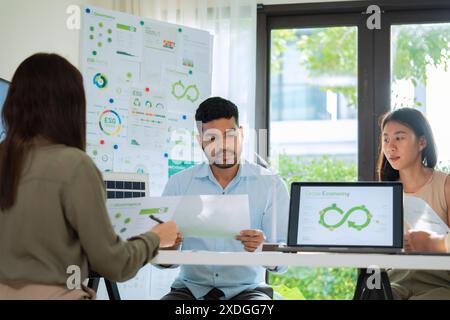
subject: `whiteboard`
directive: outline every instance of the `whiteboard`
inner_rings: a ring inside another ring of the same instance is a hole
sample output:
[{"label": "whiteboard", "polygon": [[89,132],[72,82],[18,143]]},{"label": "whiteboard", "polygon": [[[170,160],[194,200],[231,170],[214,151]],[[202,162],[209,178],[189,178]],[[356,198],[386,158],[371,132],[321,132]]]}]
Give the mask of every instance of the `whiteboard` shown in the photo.
[{"label": "whiteboard", "polygon": [[[211,95],[213,37],[209,32],[135,16],[119,12],[89,6],[83,8],[82,20],[80,65],[83,76],[87,100],[87,152],[102,172],[145,173],[149,175],[149,195],[160,196],[169,177],[178,172],[204,160],[203,154],[195,139],[195,112],[199,104]],[[134,279],[118,285],[122,299],[158,299],[170,290],[170,285],[179,270],[160,270],[150,266],[143,267]],[[99,299],[106,298],[105,288],[99,287]]]}]

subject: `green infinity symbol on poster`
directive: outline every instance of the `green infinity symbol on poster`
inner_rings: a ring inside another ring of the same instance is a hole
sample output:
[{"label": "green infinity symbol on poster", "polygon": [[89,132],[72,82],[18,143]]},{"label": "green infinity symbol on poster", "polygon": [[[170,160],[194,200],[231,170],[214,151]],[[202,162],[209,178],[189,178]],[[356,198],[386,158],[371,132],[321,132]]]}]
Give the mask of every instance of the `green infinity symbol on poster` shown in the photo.
[{"label": "green infinity symbol on poster", "polygon": [[181,81],[178,81],[172,84],[172,90],[171,92],[174,97],[178,100],[182,100],[185,96],[189,101],[194,102],[198,100],[200,96],[200,94],[199,90],[196,85],[190,85],[186,87],[185,86]]},{"label": "green infinity symbol on poster", "polygon": [[[344,211],[340,208],[335,205],[337,204],[333,204],[329,207],[325,208],[319,212],[320,217],[319,224],[328,229],[332,231],[342,226],[348,219],[347,224],[349,228],[353,228],[360,231],[367,227],[370,223],[373,217],[369,210],[363,205],[354,207],[349,210],[344,214]],[[338,213],[342,216],[341,220],[334,224],[329,224],[325,221],[325,217],[328,213],[334,211]],[[354,221],[348,220],[352,214],[358,211],[363,212],[366,216],[366,220],[363,224],[358,224]]]}]

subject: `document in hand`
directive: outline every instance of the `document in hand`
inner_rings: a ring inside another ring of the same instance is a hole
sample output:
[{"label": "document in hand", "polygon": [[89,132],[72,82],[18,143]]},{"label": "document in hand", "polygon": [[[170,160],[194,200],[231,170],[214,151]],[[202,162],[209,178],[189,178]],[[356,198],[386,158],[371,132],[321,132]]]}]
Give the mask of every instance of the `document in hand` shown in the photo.
[{"label": "document in hand", "polygon": [[405,194],[403,199],[404,207],[404,213],[405,231],[410,229],[427,231],[431,231],[441,235],[445,235],[450,233],[450,228],[446,224],[439,216],[425,201],[418,197],[406,195]]},{"label": "document in hand", "polygon": [[108,212],[115,231],[124,239],[149,231],[157,223],[150,219],[148,215],[153,215],[164,221],[174,219],[184,237],[209,237],[230,238],[238,235],[241,230],[250,229],[250,220],[248,195],[197,195],[195,196],[173,196],[127,199],[112,199],[107,201]]}]

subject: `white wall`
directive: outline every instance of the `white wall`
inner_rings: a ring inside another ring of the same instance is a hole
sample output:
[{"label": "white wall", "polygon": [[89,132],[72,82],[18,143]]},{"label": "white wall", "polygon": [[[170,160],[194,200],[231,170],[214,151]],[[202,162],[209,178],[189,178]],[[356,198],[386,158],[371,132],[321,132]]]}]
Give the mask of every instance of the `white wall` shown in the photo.
[{"label": "white wall", "polygon": [[10,81],[14,72],[20,63],[27,57],[36,52],[52,52],[57,53],[65,57],[76,66],[78,66],[79,46],[79,31],[75,30],[69,30],[66,26],[66,21],[69,16],[66,12],[68,5],[94,5],[107,8],[112,8],[113,0],[0,0],[0,77]]}]

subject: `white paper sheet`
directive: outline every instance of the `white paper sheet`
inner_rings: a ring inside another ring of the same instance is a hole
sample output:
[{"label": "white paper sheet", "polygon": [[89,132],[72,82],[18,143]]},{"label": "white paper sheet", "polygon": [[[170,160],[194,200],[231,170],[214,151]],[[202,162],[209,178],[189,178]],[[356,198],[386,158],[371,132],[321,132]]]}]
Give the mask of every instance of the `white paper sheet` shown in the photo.
[{"label": "white paper sheet", "polygon": [[122,238],[126,239],[139,234],[149,231],[156,223],[148,217],[153,214],[164,221],[174,219],[184,237],[219,237],[230,238],[238,235],[241,230],[250,229],[250,220],[248,195],[199,195],[197,196],[186,196],[156,197],[137,199],[112,199],[107,202],[109,215],[115,230]]},{"label": "white paper sheet", "polygon": [[222,237],[226,238],[233,237],[238,234],[242,230],[250,228],[249,202],[248,195],[203,195],[199,196],[190,196],[181,198],[174,212],[173,217],[185,237]]},{"label": "white paper sheet", "polygon": [[450,228],[446,224],[439,216],[425,201],[420,198],[413,196],[404,195],[404,213],[405,231],[410,229],[427,231],[431,231],[441,235],[444,235],[450,233]]},{"label": "white paper sheet", "polygon": [[140,212],[142,207],[144,206],[145,198],[135,198],[133,199],[108,199],[107,202],[108,213],[114,229],[121,238],[125,240],[134,236],[150,231],[152,227],[157,223],[150,219],[148,215],[141,215]]}]

